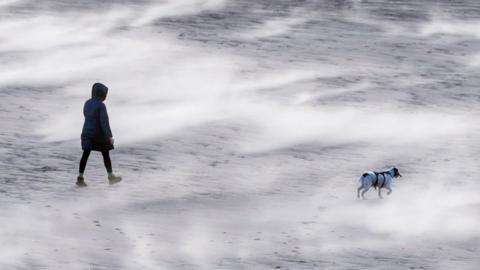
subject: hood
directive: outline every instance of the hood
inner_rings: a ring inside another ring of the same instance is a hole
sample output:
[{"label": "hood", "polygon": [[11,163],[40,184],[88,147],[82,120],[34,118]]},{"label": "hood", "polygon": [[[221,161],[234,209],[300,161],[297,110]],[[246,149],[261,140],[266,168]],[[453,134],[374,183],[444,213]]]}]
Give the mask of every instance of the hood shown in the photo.
[{"label": "hood", "polygon": [[101,83],[94,83],[92,87],[92,98],[98,98],[103,101],[105,100],[108,92],[108,87]]}]

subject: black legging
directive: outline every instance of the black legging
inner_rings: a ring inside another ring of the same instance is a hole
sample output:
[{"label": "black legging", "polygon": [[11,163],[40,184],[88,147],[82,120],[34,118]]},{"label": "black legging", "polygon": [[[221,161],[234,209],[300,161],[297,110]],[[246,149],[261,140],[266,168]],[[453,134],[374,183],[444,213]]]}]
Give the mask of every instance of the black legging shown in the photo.
[{"label": "black legging", "polygon": [[[80,161],[79,171],[80,173],[84,173],[88,159],[89,156],[91,152],[90,150],[84,150],[82,157]],[[105,167],[108,173],[112,173],[112,167],[111,160],[109,155],[109,151],[103,151],[101,152],[103,157]]]}]

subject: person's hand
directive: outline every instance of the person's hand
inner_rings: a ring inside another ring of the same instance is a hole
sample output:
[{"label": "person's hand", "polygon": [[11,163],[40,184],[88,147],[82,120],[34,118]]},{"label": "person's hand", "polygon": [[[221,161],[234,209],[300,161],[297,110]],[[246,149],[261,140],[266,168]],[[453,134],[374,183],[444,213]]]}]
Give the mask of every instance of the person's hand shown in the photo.
[{"label": "person's hand", "polygon": [[110,144],[113,146],[114,144],[114,139],[115,138],[111,137],[109,139]]}]

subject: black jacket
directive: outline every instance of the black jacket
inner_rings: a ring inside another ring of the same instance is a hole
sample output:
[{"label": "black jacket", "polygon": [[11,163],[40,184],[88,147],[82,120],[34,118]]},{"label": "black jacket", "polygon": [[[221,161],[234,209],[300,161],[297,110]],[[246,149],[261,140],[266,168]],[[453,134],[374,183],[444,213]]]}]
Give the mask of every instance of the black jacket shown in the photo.
[{"label": "black jacket", "polygon": [[108,115],[106,107],[103,102],[107,96],[108,88],[104,85],[100,83],[95,83],[92,88],[92,98],[85,102],[83,112],[85,119],[81,135],[82,145],[82,149],[84,150],[107,151],[113,149],[109,139],[113,136],[110,128]]}]

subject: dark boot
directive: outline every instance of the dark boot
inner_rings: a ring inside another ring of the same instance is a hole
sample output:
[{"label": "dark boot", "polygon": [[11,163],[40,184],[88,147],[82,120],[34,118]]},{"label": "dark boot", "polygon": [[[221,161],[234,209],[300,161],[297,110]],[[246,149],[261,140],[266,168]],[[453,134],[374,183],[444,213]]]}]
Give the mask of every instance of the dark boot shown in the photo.
[{"label": "dark boot", "polygon": [[77,179],[76,185],[80,187],[86,187],[87,185],[84,181],[84,177],[80,176],[78,176]]},{"label": "dark boot", "polygon": [[113,173],[110,173],[108,177],[109,183],[111,185],[115,184],[121,181],[122,179],[122,177],[114,175]]}]

